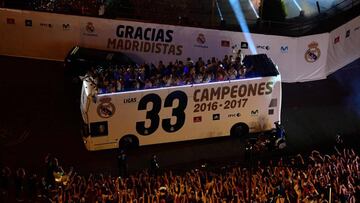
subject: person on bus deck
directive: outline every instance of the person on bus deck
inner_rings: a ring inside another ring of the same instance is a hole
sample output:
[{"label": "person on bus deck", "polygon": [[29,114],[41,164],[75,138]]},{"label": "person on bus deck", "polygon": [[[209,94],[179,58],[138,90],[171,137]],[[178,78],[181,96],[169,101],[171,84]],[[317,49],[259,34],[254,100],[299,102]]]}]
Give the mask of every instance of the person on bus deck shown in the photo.
[{"label": "person on bus deck", "polygon": [[173,78],[172,74],[169,75],[164,78],[164,83],[166,87],[170,87],[173,83]]},{"label": "person on bus deck", "polygon": [[195,76],[195,78],[194,83],[197,84],[204,82],[203,81],[203,75],[201,74],[199,74]]},{"label": "person on bus deck", "polygon": [[116,91],[118,92],[122,91],[123,87],[123,85],[121,79],[120,79],[116,81]]},{"label": "person on bus deck", "polygon": [[152,86],[152,83],[150,79],[147,79],[146,78],[145,83],[144,89],[148,89],[152,88],[153,84]]},{"label": "person on bus deck", "polygon": [[227,68],[228,68],[229,62],[228,64],[229,59],[228,55],[225,55],[221,63]]},{"label": "person on bus deck", "polygon": [[205,66],[205,62],[203,61],[202,57],[199,57],[196,63],[195,64],[195,70],[196,74],[200,74],[201,72],[200,68]]},{"label": "person on bus deck", "polygon": [[227,72],[228,72],[229,78],[231,80],[233,80],[237,78],[238,72],[235,68],[235,66],[233,65],[231,65]]},{"label": "person on bus deck", "polygon": [[203,82],[205,83],[208,83],[212,81],[213,79],[213,77],[211,73],[207,72],[207,74],[206,72],[203,78]]},{"label": "person on bus deck", "polygon": [[242,65],[241,67],[240,65],[239,74],[239,79],[241,79],[246,78],[246,74],[247,72],[246,67]]}]

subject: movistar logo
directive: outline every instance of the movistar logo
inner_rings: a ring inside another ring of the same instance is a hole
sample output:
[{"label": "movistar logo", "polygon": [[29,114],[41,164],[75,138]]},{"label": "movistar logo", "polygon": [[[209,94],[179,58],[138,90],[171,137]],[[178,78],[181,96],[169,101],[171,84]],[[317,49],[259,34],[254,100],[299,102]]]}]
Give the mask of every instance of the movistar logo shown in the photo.
[{"label": "movistar logo", "polygon": [[288,48],[289,50],[288,46],[281,46],[280,50],[282,54],[283,53],[288,53]]},{"label": "movistar logo", "polygon": [[257,116],[259,114],[259,110],[258,109],[256,110],[251,110],[251,115],[253,116]]}]

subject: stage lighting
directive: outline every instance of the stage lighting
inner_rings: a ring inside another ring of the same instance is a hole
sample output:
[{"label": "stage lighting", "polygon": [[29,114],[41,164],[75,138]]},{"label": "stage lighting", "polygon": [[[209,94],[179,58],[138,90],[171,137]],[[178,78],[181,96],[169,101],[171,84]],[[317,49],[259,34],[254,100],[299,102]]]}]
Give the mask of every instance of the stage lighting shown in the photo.
[{"label": "stage lighting", "polygon": [[239,0],[229,0],[229,2],[231,6],[237,20],[241,28],[245,38],[248,44],[250,50],[252,54],[257,54],[257,52],[252,38],[250,32],[249,34],[249,29],[243,13],[242,10]]},{"label": "stage lighting", "polygon": [[300,11],[302,11],[302,8],[301,8],[296,0],[292,0],[296,6],[299,10]]},{"label": "stage lighting", "polygon": [[259,18],[259,16],[251,0],[248,0],[251,7],[257,19]]}]

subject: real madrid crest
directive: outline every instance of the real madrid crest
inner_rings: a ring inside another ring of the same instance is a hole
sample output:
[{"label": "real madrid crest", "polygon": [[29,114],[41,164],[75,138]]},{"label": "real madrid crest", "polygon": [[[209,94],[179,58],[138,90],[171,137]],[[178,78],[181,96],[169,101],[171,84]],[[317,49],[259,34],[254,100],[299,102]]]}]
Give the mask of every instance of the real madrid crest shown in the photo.
[{"label": "real madrid crest", "polygon": [[115,112],[115,107],[113,103],[111,103],[111,98],[104,97],[106,98],[100,98],[100,103],[97,108],[97,112],[100,117],[105,118],[109,118],[113,116]]},{"label": "real madrid crest", "polygon": [[95,28],[92,22],[88,22],[86,26],[86,31],[90,33],[93,33],[95,30]]},{"label": "real madrid crest", "polygon": [[307,62],[312,63],[316,61],[320,58],[321,52],[319,47],[318,49],[318,43],[316,42],[311,42],[308,46],[308,48],[306,52],[304,57]]},{"label": "real madrid crest", "polygon": [[205,35],[201,33],[199,33],[197,38],[196,41],[200,44],[204,44],[206,41]]}]

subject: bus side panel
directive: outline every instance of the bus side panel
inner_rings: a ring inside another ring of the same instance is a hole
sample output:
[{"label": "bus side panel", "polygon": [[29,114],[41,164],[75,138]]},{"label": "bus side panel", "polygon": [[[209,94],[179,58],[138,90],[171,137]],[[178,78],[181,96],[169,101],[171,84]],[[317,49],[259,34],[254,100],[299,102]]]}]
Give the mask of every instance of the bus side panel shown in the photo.
[{"label": "bus side panel", "polygon": [[247,124],[252,132],[267,130],[273,128],[273,122],[280,120],[281,98],[281,87],[280,76],[275,77],[257,78],[226,82],[210,83],[198,85],[165,88],[110,94],[98,95],[96,103],[91,102],[89,110],[89,118],[90,122],[97,122],[106,121],[108,125],[108,137],[94,138],[98,143],[117,143],[122,136],[130,134],[137,136],[141,145],[155,144],[162,143],[214,137],[229,135],[231,127],[235,124],[241,122]]}]

